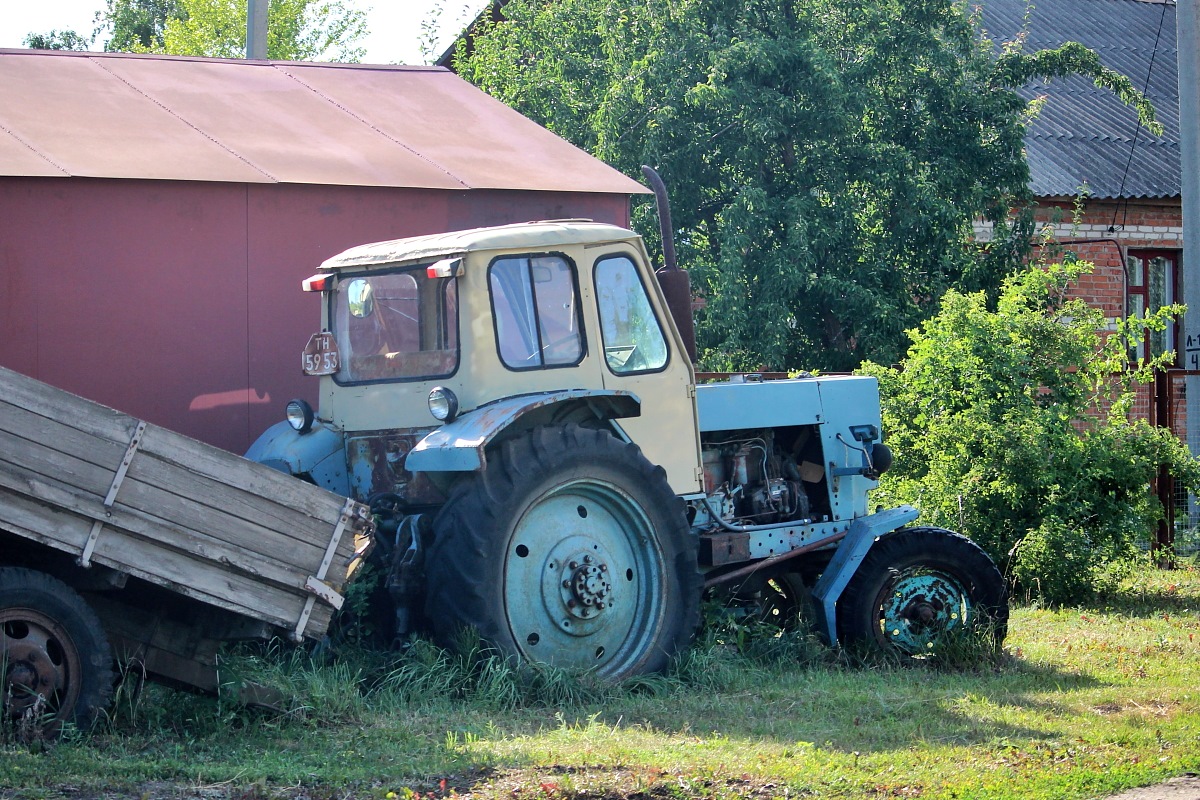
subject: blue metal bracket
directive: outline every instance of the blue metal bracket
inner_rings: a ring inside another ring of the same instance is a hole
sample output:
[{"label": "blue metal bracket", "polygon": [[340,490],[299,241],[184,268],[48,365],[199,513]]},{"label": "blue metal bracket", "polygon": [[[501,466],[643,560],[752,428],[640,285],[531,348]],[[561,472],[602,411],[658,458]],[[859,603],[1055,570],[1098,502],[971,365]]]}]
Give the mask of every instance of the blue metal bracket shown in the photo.
[{"label": "blue metal bracket", "polygon": [[856,519],[814,588],[813,595],[818,611],[817,627],[827,638],[831,646],[837,646],[836,604],[870,548],[879,537],[917,519],[919,513],[915,508],[905,505]]}]

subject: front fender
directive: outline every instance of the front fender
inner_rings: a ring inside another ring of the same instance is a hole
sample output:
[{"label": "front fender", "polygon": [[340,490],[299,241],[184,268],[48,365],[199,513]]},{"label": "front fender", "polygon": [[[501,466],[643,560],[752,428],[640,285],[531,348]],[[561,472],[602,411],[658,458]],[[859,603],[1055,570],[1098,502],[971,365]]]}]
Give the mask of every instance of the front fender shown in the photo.
[{"label": "front fender", "polygon": [[346,467],[344,438],[341,433],[326,427],[318,420],[307,433],[299,434],[284,420],[267,429],[251,446],[245,454],[246,458],[295,476],[309,476],[317,485],[344,496],[350,496],[350,487]]},{"label": "front fender", "polygon": [[575,389],[524,395],[505,399],[470,411],[426,436],[407,455],[404,468],[413,472],[453,472],[476,471],[483,469],[486,463],[485,450],[495,437],[521,417],[535,410],[566,402],[583,402],[601,420],[640,416],[640,399],[631,392],[619,390],[591,390]]}]

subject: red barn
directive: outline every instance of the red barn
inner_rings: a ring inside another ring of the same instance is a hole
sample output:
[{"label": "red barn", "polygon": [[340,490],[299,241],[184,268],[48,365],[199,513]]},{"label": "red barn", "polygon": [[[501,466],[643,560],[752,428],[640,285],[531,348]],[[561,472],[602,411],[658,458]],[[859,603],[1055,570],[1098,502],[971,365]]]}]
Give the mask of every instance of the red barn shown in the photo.
[{"label": "red barn", "polygon": [[300,292],[300,283],[327,256],[364,242],[525,220],[580,217],[628,226],[630,197],[643,187],[440,68],[236,61],[91,53],[0,50],[0,342],[0,364],[238,453],[275,420],[290,397],[315,398],[315,382],[300,373],[300,351],[320,320],[317,298]]}]

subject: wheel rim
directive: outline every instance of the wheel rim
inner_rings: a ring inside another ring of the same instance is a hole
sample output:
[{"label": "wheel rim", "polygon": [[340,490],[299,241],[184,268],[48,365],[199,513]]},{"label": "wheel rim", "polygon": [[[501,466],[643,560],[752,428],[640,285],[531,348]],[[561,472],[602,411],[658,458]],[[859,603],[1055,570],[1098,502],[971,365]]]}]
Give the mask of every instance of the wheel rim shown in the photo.
[{"label": "wheel rim", "polygon": [[65,629],[52,618],[36,610],[18,607],[0,610],[0,662],[3,666],[3,692],[9,715],[15,717],[39,706],[62,717],[69,716],[79,696],[81,668],[78,651]]},{"label": "wheel rim", "polygon": [[951,631],[961,628],[967,621],[971,611],[970,595],[960,580],[947,573],[925,569],[911,569],[896,574],[881,590],[875,607],[879,610],[880,620],[875,632],[881,643],[911,655],[933,652],[939,640]]},{"label": "wheel rim", "polygon": [[616,486],[591,479],[564,484],[539,497],[522,516],[509,540],[506,554],[504,590],[507,620],[514,643],[523,658],[570,668],[591,669],[602,675],[622,675],[643,657],[661,623],[665,587],[662,555],[649,518],[636,502]]}]

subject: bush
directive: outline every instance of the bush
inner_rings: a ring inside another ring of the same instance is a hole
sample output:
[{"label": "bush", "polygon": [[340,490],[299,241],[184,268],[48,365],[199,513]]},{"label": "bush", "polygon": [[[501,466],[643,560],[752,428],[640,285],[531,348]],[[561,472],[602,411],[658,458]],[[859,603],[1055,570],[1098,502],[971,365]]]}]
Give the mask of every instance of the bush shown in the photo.
[{"label": "bush", "polygon": [[1192,491],[1200,480],[1200,467],[1171,433],[1129,418],[1137,384],[1148,382],[1167,357],[1130,363],[1128,342],[1151,328],[1162,329],[1181,307],[1169,307],[1145,320],[1118,321],[1111,332],[1101,311],[1067,295],[1067,289],[1090,266],[1066,257],[1062,263],[1034,265],[1006,280],[995,310],[989,309],[983,294],[946,293],[938,314],[910,333],[912,347],[898,368],[867,364],[863,370],[879,378],[887,440],[897,456],[892,470],[883,477],[875,497],[888,504],[911,503],[922,509],[922,523],[964,531],[990,552],[1025,591],[1055,604],[1084,599],[1113,564],[1135,556],[1138,542],[1151,534],[1163,510],[1149,487],[1161,464],[1171,469],[1179,486]]}]

